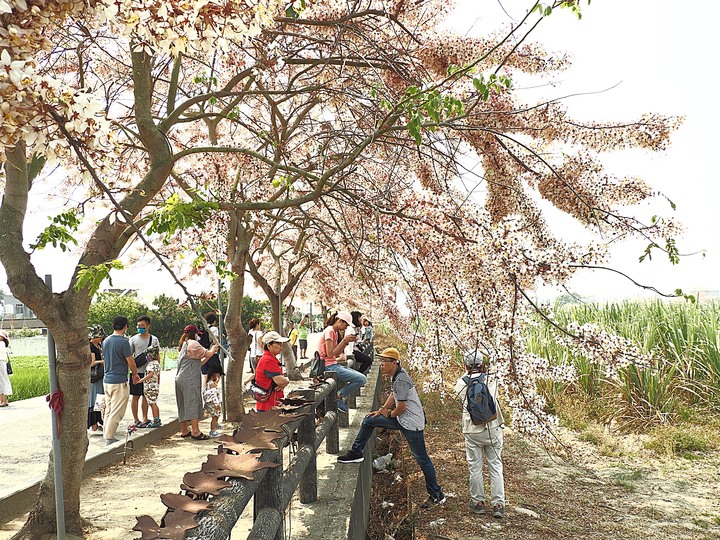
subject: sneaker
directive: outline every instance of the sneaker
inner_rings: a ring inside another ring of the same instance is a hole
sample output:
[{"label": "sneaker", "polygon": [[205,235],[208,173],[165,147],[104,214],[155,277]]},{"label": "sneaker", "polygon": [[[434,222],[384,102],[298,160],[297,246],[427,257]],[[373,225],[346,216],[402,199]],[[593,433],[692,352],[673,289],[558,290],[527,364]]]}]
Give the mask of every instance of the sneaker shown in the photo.
[{"label": "sneaker", "polygon": [[360,453],[357,453],[350,451],[344,455],[337,458],[337,462],[342,463],[360,463],[364,461],[364,455]]},{"label": "sneaker", "polygon": [[157,428],[162,427],[163,424],[162,423],[160,419],[154,419],[153,421],[148,423],[147,428]]},{"label": "sneaker", "polygon": [[478,514],[484,514],[488,511],[485,505],[485,501],[482,501],[475,503],[473,501],[469,501],[468,506],[471,512]]},{"label": "sneaker", "polygon": [[441,493],[439,497],[434,497],[430,496],[425,502],[420,505],[420,508],[426,509],[441,505],[443,505],[446,501],[446,497]]},{"label": "sneaker", "polygon": [[493,507],[493,512],[492,514],[493,518],[502,519],[504,516],[504,507],[502,504],[498,504]]},{"label": "sneaker", "polygon": [[109,446],[118,442],[119,442],[119,440],[114,438],[110,439],[106,439],[105,442],[105,446]]},{"label": "sneaker", "polygon": [[220,436],[222,434],[217,430],[212,430],[209,432],[209,436],[212,438],[216,438]]},{"label": "sneaker", "polygon": [[348,413],[348,408],[347,406],[342,399],[339,399],[337,402],[337,407],[339,411],[346,413]]}]

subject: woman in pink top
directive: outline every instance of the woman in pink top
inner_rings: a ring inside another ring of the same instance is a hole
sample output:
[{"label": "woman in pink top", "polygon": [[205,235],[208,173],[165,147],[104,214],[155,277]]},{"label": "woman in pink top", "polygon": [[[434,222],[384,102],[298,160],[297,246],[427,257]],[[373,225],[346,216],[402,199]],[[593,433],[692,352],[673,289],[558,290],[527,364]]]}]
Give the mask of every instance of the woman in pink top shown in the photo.
[{"label": "woman in pink top", "polygon": [[334,371],[337,375],[337,380],[349,383],[338,392],[338,409],[344,412],[348,411],[345,399],[348,395],[365,385],[367,380],[366,376],[359,372],[338,363],[338,359],[344,360],[345,356],[343,352],[346,345],[353,342],[357,339],[357,335],[348,335],[339,340],[339,333],[344,331],[349,326],[354,327],[351,314],[346,311],[341,311],[330,316],[325,325],[318,347],[318,353],[325,362],[325,371]]}]

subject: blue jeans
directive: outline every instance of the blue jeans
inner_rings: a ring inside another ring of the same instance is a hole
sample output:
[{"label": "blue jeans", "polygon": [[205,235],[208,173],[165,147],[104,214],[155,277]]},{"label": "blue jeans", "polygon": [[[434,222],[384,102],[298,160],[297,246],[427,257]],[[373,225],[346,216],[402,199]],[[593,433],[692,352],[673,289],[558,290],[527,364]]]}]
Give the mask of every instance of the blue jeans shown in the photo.
[{"label": "blue jeans", "polygon": [[324,367],[326,371],[332,371],[336,373],[338,382],[340,381],[349,383],[338,392],[343,399],[351,393],[359,389],[366,384],[367,380],[366,376],[353,369],[337,364]]},{"label": "blue jeans", "polygon": [[442,490],[437,481],[435,468],[427,452],[425,443],[423,430],[407,430],[401,426],[397,418],[388,418],[379,414],[377,417],[366,416],[362,423],[361,428],[350,451],[357,454],[362,454],[365,447],[373,431],[376,427],[401,431],[406,439],[409,447],[414,458],[424,474],[427,492],[435,499],[443,497]]}]

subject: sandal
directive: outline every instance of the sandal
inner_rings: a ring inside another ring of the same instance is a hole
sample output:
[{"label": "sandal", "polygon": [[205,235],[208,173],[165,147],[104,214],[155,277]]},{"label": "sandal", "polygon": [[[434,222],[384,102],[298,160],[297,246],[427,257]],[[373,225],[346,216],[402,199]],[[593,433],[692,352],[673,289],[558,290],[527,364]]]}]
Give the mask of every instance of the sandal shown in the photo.
[{"label": "sandal", "polygon": [[191,438],[195,440],[209,440],[210,438],[209,436],[201,432],[199,435],[195,436],[196,435],[191,435]]},{"label": "sandal", "polygon": [[189,432],[185,434],[180,434],[181,439],[182,438],[186,438],[191,436],[191,432]]}]

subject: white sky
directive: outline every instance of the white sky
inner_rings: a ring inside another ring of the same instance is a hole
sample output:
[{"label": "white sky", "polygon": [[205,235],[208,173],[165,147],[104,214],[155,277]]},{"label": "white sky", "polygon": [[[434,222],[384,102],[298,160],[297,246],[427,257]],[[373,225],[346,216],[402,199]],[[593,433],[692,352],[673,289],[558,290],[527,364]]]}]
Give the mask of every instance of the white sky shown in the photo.
[{"label": "white sky", "polygon": [[[686,233],[677,241],[681,252],[688,253],[705,250],[706,256],[684,257],[679,265],[674,266],[658,251],[651,262],[637,263],[646,244],[630,243],[614,248],[612,266],[628,273],[638,281],[669,292],[681,287],[685,292],[720,289],[720,241],[712,232],[717,230],[715,205],[719,194],[718,174],[713,162],[720,112],[712,104],[715,98],[718,44],[716,22],[720,13],[720,3],[704,0],[690,4],[680,4],[666,0],[595,0],[588,7],[583,0],[583,18],[579,21],[567,10],[557,10],[541,24],[533,36],[549,50],[571,52],[573,67],[557,76],[560,86],[541,90],[545,99],[580,93],[590,94],[570,98],[565,101],[572,115],[579,119],[614,120],[632,120],[647,112],[686,116],[685,124],[672,136],[672,145],[665,153],[619,152],[606,160],[612,171],[620,175],[638,175],[678,205],[674,213],[667,204],[654,204],[651,213],[674,216],[686,226]],[[458,0],[458,8],[451,24],[460,31],[473,35],[497,20],[509,21],[508,15],[518,22],[531,2],[517,0],[497,1]],[[572,281],[569,288],[583,295],[598,298],[616,298],[642,294],[624,279],[605,272],[586,272]]]},{"label": "white sky", "polygon": [[[569,98],[565,103],[577,119],[632,120],[647,112],[687,116],[684,125],[673,135],[671,148],[665,153],[624,152],[614,156],[608,161],[613,172],[622,175],[639,175],[677,204],[676,216],[688,230],[678,243],[681,253],[705,250],[706,256],[686,257],[678,266],[671,266],[658,251],[651,262],[636,263],[645,245],[637,243],[620,246],[614,250],[612,265],[638,280],[669,292],[679,287],[687,291],[720,289],[720,241],[714,233],[717,229],[715,206],[720,189],[714,164],[716,132],[720,123],[720,111],[713,105],[718,47],[716,22],[720,17],[720,4],[710,0],[700,0],[687,5],[667,0],[596,0],[584,8],[584,17],[579,21],[567,10],[558,10],[541,24],[533,38],[550,50],[569,51],[573,58],[573,67],[557,76],[558,86],[541,90],[544,99],[579,93],[590,94]],[[457,0],[458,8],[450,23],[460,32],[472,35],[507,19],[502,8],[518,22],[531,2],[518,0]],[[600,299],[635,296],[641,293],[624,280],[606,273],[588,271],[571,282],[570,288],[581,295]],[[174,294],[169,276],[152,270],[152,263],[133,270],[114,273],[113,286],[147,289],[149,299],[164,291]],[[67,288],[76,259],[57,250],[49,249],[32,257],[39,274],[52,273],[55,291]],[[45,217],[36,217],[29,220],[25,239],[33,239],[48,223]],[[50,197],[56,191],[53,185],[39,198],[51,201],[52,213],[59,211],[64,201]],[[668,204],[652,206],[652,213],[673,214]],[[0,266],[0,283],[4,283],[4,271]]]}]

